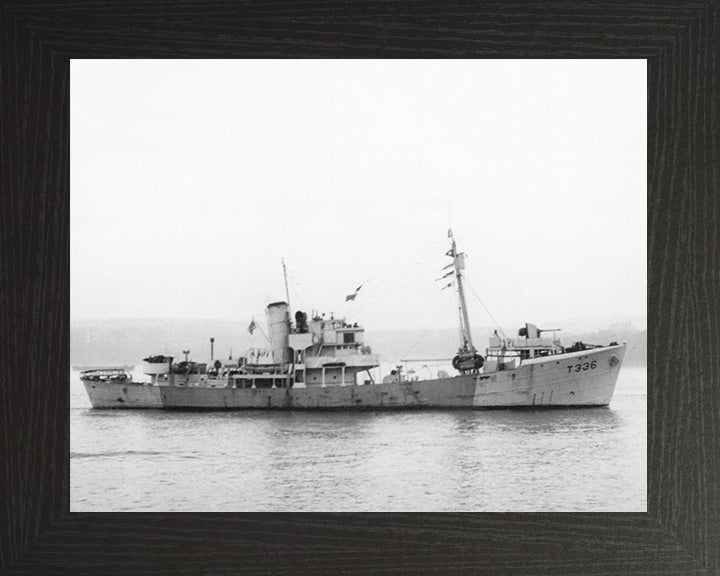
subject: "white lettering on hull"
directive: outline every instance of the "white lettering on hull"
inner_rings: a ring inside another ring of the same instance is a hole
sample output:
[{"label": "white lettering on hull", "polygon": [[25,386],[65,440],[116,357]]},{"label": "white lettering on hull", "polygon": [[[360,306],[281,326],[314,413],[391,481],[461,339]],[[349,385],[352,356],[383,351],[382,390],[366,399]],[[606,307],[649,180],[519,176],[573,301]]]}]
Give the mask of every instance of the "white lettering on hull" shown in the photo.
[{"label": "white lettering on hull", "polygon": [[[624,345],[587,351],[564,359],[550,356],[544,361],[523,365],[512,371],[496,373],[488,380],[478,378],[474,403],[475,407],[514,406],[540,407],[545,406],[597,406],[608,405],[613,394],[625,349]],[[579,365],[581,369],[576,371],[574,367]]]}]

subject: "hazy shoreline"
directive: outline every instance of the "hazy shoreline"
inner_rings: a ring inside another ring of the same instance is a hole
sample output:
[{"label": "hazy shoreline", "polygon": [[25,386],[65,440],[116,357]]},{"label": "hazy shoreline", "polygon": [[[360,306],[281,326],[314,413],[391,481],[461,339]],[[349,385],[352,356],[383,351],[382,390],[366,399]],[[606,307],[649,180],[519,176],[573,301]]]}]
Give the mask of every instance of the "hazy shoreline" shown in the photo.
[{"label": "hazy shoreline", "polygon": [[[266,346],[265,340],[256,333],[252,339],[246,330],[248,322],[213,320],[87,320],[71,322],[71,338],[70,357],[71,365],[124,364],[136,364],[150,354],[170,354],[179,357],[182,350],[189,350],[192,358],[207,360],[210,354],[209,337],[215,337],[215,357],[222,358],[242,356],[248,348]],[[457,329],[445,328],[430,330],[366,330],[366,341],[381,358],[382,362],[395,362],[405,358],[451,358],[457,348]],[[625,361],[627,365],[647,365],[647,329],[637,330],[629,321],[614,323],[592,332],[586,331],[563,331],[558,334],[565,346],[577,341],[595,344],[606,344],[612,341],[627,342],[628,348]],[[483,351],[493,328],[477,327],[472,330],[476,346]],[[517,331],[506,331],[508,337],[513,337]]]}]

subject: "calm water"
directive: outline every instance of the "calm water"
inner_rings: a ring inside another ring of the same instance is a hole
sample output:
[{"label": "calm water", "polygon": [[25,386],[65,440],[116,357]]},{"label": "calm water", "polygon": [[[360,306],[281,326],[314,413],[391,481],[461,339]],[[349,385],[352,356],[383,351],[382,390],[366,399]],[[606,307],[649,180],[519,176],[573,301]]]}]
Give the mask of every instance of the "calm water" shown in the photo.
[{"label": "calm water", "polygon": [[449,411],[322,413],[282,412],[224,412],[106,411],[92,410],[77,373],[71,373],[71,511],[646,511],[646,368],[623,367],[610,408],[548,411]]}]

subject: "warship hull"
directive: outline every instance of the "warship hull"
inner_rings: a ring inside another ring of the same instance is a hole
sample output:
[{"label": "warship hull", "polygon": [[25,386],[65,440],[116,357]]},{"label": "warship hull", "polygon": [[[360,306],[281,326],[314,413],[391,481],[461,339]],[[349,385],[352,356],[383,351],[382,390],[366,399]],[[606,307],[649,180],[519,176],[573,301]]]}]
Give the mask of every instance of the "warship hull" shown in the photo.
[{"label": "warship hull", "polygon": [[276,388],[237,388],[225,386],[220,381],[191,385],[152,385],[140,383],[84,382],[93,408],[196,410],[283,409],[288,410],[446,408],[541,408],[607,406],[612,397],[626,349],[625,344],[533,359],[525,362],[516,369],[443,378],[359,385]]}]

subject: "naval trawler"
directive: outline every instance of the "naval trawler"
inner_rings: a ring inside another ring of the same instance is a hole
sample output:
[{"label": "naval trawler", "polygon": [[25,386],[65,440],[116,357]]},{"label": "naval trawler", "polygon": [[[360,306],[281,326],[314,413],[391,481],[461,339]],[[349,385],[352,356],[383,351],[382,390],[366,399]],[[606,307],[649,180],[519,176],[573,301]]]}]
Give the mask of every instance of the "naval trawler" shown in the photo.
[{"label": "naval trawler", "polygon": [[[134,381],[129,371],[119,368],[91,369],[80,373],[93,408],[203,410],[262,409],[393,409],[416,408],[541,408],[607,406],[611,401],[626,349],[626,344],[593,345],[577,342],[569,347],[563,347],[554,330],[542,330],[530,323],[519,329],[517,338],[508,338],[496,331],[491,335],[484,356],[474,347],[470,330],[463,281],[465,254],[458,251],[451,229],[451,246],[447,253],[458,300],[460,345],[451,363],[457,373],[452,375],[440,370],[435,378],[422,379],[404,374],[400,367],[377,383],[371,372],[380,365],[379,358],[364,341],[364,327],[341,318],[326,318],[315,312],[310,319],[302,310],[291,314],[286,279],[285,284],[287,300],[268,304],[266,314],[270,350],[251,349],[245,356],[232,361],[214,360],[211,341],[211,363],[196,363],[187,359],[176,363],[171,355],[150,356],[144,359],[143,372],[150,378],[146,381]],[[550,338],[542,336],[547,332],[554,333]]]}]

